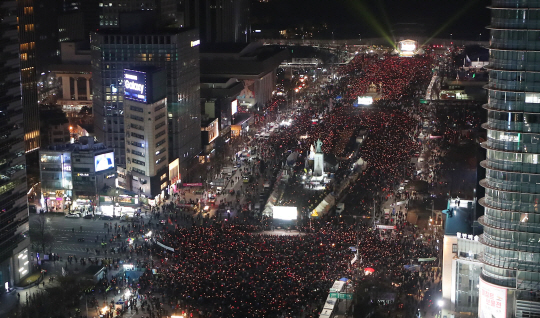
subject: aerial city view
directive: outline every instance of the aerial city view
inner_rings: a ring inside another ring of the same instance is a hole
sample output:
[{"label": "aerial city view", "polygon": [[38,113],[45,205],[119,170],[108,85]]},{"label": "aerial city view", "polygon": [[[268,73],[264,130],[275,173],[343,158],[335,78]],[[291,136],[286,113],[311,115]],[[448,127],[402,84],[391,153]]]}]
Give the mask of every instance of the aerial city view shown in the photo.
[{"label": "aerial city view", "polygon": [[0,5],[0,247],[0,318],[451,318],[540,318],[540,0],[365,1],[357,0],[1,0]]}]

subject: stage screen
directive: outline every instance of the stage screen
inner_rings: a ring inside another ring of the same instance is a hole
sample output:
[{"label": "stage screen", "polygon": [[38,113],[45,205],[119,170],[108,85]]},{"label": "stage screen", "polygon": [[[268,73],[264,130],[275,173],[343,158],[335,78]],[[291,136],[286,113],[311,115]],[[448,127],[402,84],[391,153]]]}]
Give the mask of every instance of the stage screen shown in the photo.
[{"label": "stage screen", "polygon": [[108,152],[110,153],[106,153],[95,156],[95,172],[103,171],[109,169],[114,168],[114,152]]},{"label": "stage screen", "polygon": [[298,215],[296,207],[277,206],[273,206],[273,218],[276,219],[289,221],[293,220],[297,220]]},{"label": "stage screen", "polygon": [[400,49],[401,51],[410,52],[416,51],[417,48],[416,43],[415,41],[409,40],[404,40],[399,42]]},{"label": "stage screen", "polygon": [[371,96],[359,96],[358,99],[358,105],[362,105],[367,106],[372,104],[373,102],[373,97]]}]

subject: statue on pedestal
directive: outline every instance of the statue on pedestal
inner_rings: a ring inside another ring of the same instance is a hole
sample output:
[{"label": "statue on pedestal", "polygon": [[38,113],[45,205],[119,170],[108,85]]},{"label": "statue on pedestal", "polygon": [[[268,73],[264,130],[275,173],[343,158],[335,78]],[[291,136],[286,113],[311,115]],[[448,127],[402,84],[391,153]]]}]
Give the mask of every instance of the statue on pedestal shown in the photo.
[{"label": "statue on pedestal", "polygon": [[323,143],[319,138],[316,142],[316,153],[322,153],[322,147]]}]

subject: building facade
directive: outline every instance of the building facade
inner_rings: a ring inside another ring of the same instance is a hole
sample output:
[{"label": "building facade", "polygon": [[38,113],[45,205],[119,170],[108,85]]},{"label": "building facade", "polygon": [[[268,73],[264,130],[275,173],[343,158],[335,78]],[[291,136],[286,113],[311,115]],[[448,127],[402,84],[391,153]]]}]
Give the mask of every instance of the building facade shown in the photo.
[{"label": "building facade", "polygon": [[48,212],[66,213],[76,210],[92,210],[97,204],[97,196],[102,193],[105,187],[115,187],[116,169],[113,150],[106,147],[101,143],[94,144],[92,137],[82,137],[78,140],[82,143],[72,144],[56,145],[40,150],[40,173],[43,202]]},{"label": "building facade", "polygon": [[540,197],[540,149],[539,145],[540,135],[540,65],[536,60],[540,60],[540,14],[540,1],[503,0],[493,0],[491,8],[490,43],[489,84],[489,101],[484,107],[488,113],[488,120],[483,126],[487,131],[488,140],[481,145],[487,150],[486,160],[480,163],[486,170],[486,178],[480,182],[485,189],[485,197],[478,202],[485,208],[484,216],[478,220],[483,226],[484,232],[479,241],[484,245],[484,251],[481,260],[484,264],[480,278],[479,317],[536,317],[540,315],[540,208],[538,204]]},{"label": "building facade", "polygon": [[[203,44],[214,43],[249,43],[251,34],[250,15],[250,0],[198,0],[200,5],[199,14],[198,25],[194,25],[200,29],[201,40]],[[190,20],[197,22],[197,19]]]},{"label": "building facade", "polygon": [[153,199],[166,189],[168,184],[168,129],[166,91],[165,92],[166,75],[164,71],[160,71],[154,68],[135,68],[124,71],[124,119],[126,134],[126,170],[131,177],[126,181],[131,182],[131,191]]},{"label": "building facade", "polygon": [[169,162],[180,157],[180,170],[188,168],[188,162],[200,153],[201,149],[200,129],[201,113],[199,85],[200,81],[199,68],[198,35],[195,30],[174,30],[148,34],[139,34],[108,32],[97,32],[92,38],[92,72],[94,87],[93,95],[95,123],[95,133],[98,139],[115,150],[116,162],[121,166],[126,166],[124,111],[124,69],[140,66],[155,66],[165,71],[167,79],[166,87],[168,128]]},{"label": "building facade", "polygon": [[38,149],[40,145],[39,114],[36,69],[36,39],[34,20],[34,0],[17,0],[17,9],[19,40],[20,62],[20,72],[22,92],[22,98],[25,136],[25,151],[29,152]]},{"label": "building facade", "polygon": [[29,227],[28,220],[27,189],[25,155],[25,135],[23,113],[23,106],[21,102],[21,82],[19,52],[19,41],[17,27],[17,0],[0,1],[0,39],[3,44],[0,48],[0,97],[0,124],[3,138],[0,139],[0,146],[2,150],[2,160],[0,160],[0,283],[0,293],[5,292],[6,282],[9,289],[30,271],[28,259],[28,247],[30,243],[28,234]]}]

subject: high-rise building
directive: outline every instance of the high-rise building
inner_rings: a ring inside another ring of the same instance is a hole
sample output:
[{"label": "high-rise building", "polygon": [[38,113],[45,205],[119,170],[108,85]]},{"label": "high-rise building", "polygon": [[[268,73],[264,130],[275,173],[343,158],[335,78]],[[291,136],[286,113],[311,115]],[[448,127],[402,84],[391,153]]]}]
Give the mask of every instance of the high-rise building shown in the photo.
[{"label": "high-rise building", "polygon": [[486,159],[481,164],[486,170],[486,178],[480,182],[485,189],[485,197],[478,202],[484,207],[484,216],[479,218],[484,230],[479,241],[485,246],[481,260],[484,264],[479,283],[479,317],[540,317],[540,139],[540,63],[540,30],[540,3],[536,1],[508,0],[492,0],[491,10],[489,80],[489,101],[484,107],[488,113],[487,123],[482,126],[487,130],[487,141],[481,145],[487,150]]},{"label": "high-rise building", "polygon": [[39,115],[36,70],[36,47],[34,17],[34,0],[17,0],[17,7],[18,29],[20,60],[20,72],[22,92],[22,101],[23,109],[25,150],[28,152],[39,149],[40,143]]},{"label": "high-rise building", "polygon": [[166,73],[155,68],[139,68],[126,69],[124,75],[124,118],[126,134],[126,171],[132,176],[126,181],[131,182],[130,188],[133,192],[153,198],[161,194],[168,185],[169,162],[168,157],[168,140],[166,90]]},{"label": "high-rise building", "polygon": [[200,125],[201,117],[199,90],[200,77],[199,72],[199,40],[197,30],[164,29],[148,32],[133,32],[121,29],[97,32],[92,37],[92,57],[93,95],[95,123],[95,133],[98,139],[115,150],[116,162],[121,166],[126,166],[124,111],[124,70],[139,66],[155,66],[166,72],[166,95],[167,99],[169,148],[168,154],[170,162],[180,157],[180,169],[184,171],[188,168],[188,162],[201,152]]},{"label": "high-rise building", "polygon": [[[115,0],[113,1],[108,1],[100,2],[99,6],[101,10],[100,19],[100,29],[115,29],[119,28],[121,23],[125,24],[129,20],[133,20],[130,13],[137,12],[145,12],[157,18],[153,22],[157,23],[161,26],[179,26],[178,7],[177,0]],[[141,21],[133,21],[139,23]]]},{"label": "high-rise building", "polygon": [[251,27],[249,22],[250,16],[250,0],[195,0],[200,3],[199,12],[199,19],[192,19],[200,24],[194,26],[199,28],[202,44],[213,43],[248,43],[250,39]]},{"label": "high-rise building", "polygon": [[103,0],[73,0],[69,1],[63,1],[62,12],[58,18],[58,42],[75,41],[84,41],[89,42],[90,33],[95,31],[99,28],[100,14],[100,9],[99,4],[103,4]]},{"label": "high-rise building", "polygon": [[[0,140],[0,147],[2,151],[0,163],[0,216],[0,285],[4,287],[6,283],[11,287],[27,274],[30,268],[28,260],[28,247],[30,243],[28,236],[28,213],[26,193],[25,144],[25,138],[23,108],[21,97],[21,82],[19,52],[19,39],[17,19],[17,3],[22,1],[6,0],[0,2],[0,57],[0,128],[3,136]],[[21,50],[21,55],[29,53]],[[0,288],[0,293],[6,290],[4,288]]]}]

